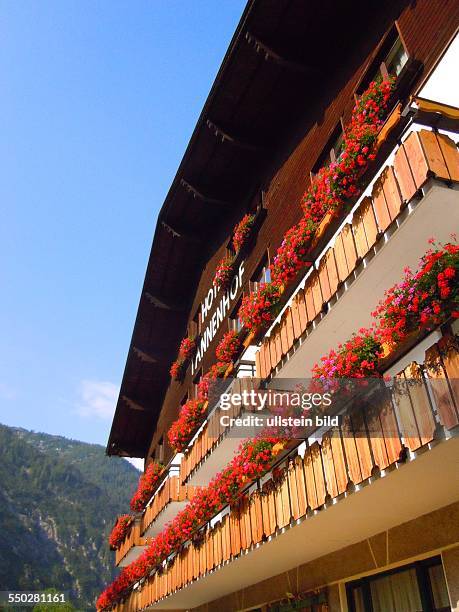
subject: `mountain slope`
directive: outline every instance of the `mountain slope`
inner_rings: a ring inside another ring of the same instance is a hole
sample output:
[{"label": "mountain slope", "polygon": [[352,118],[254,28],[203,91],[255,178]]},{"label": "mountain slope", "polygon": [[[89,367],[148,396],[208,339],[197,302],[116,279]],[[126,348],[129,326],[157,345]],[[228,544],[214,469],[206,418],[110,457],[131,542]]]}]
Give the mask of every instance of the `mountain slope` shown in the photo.
[{"label": "mountain slope", "polygon": [[130,497],[138,479],[139,472],[124,460],[106,457],[103,446],[88,444],[60,437],[0,425],[0,590],[35,590],[53,587],[71,592],[75,606],[79,609],[93,609],[96,595],[114,575],[113,554],[108,550],[107,537],[116,515],[127,511]]}]

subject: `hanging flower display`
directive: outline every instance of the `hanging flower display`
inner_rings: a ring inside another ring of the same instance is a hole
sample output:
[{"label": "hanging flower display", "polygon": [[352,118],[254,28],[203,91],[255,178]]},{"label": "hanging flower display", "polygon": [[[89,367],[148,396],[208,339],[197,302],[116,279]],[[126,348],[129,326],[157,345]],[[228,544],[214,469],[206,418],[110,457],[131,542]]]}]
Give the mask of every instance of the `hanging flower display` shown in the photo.
[{"label": "hanging flower display", "polygon": [[234,274],[234,261],[232,257],[226,256],[218,263],[214,278],[214,284],[218,287],[224,289],[228,288],[231,282],[232,278]]},{"label": "hanging flower display", "polygon": [[173,380],[178,381],[182,380],[184,376],[186,369],[186,362],[180,358],[178,359],[172,363],[170,370],[170,374]]},{"label": "hanging flower display", "polygon": [[231,330],[225,334],[219,344],[217,345],[215,353],[217,358],[219,361],[227,364],[232,362],[238,353],[241,347],[242,343],[239,334],[236,330]]},{"label": "hanging flower display", "polygon": [[277,286],[288,285],[302,269],[311,264],[309,257],[310,246],[321,222],[327,213],[336,214],[349,198],[355,197],[360,193],[359,180],[366,170],[370,161],[375,158],[375,145],[378,133],[387,114],[395,79],[373,81],[355,105],[350,123],[345,130],[342,149],[339,160],[320,170],[315,177],[311,185],[302,197],[301,204],[303,211],[303,217],[298,223],[287,231],[271,265],[271,283],[243,299],[239,313],[246,327],[251,330],[270,323],[273,318],[271,308],[279,300],[275,296]]},{"label": "hanging flower display", "polygon": [[385,296],[376,309],[372,314],[377,319],[380,336],[383,341],[392,346],[401,342],[410,334],[422,328],[436,327],[451,317],[459,318],[459,245],[450,243],[443,245],[436,244],[432,239],[432,247],[422,258],[417,272],[413,273],[409,268],[405,269],[404,280],[385,292]]},{"label": "hanging flower display", "polygon": [[310,266],[311,262],[307,260],[308,249],[316,228],[314,224],[311,220],[303,218],[299,223],[288,230],[281,245],[278,249],[271,266],[272,277],[275,282],[279,282],[285,285],[294,279],[299,270],[306,266]]},{"label": "hanging flower display", "polygon": [[233,234],[232,242],[233,248],[235,253],[238,253],[247,242],[249,238],[253,228],[255,220],[255,214],[246,214],[236,226],[235,226]]},{"label": "hanging flower display", "polygon": [[133,522],[133,517],[127,513],[123,515],[119,516],[109,536],[109,545],[112,550],[118,549],[128,533],[132,522]]},{"label": "hanging flower display", "polygon": [[196,337],[186,336],[181,342],[179,349],[179,354],[181,358],[185,361],[191,360],[193,356],[196,349]]},{"label": "hanging flower display", "polygon": [[337,350],[333,350],[327,355],[321,358],[321,364],[314,365],[312,372],[312,377],[321,379],[336,378],[363,378],[375,375],[377,364],[382,355],[382,345],[374,330],[370,330],[362,328],[358,334],[354,334],[346,343],[339,345]]},{"label": "hanging flower display", "polygon": [[209,371],[201,377],[197,385],[197,399],[201,401],[208,401],[209,391],[210,387],[214,378],[211,372]]},{"label": "hanging flower display", "polygon": [[359,179],[366,170],[369,162],[375,158],[374,146],[380,129],[387,114],[389,101],[393,90],[394,78],[373,81],[357,102],[353,110],[351,120],[345,130],[342,149],[339,159],[319,171],[307,192],[303,195],[302,204],[305,219],[311,221],[317,226],[328,211],[332,212],[343,206],[346,199],[356,197],[359,193]]},{"label": "hanging flower display", "polygon": [[159,482],[162,473],[164,469],[164,466],[158,462],[152,461],[147,467],[144,473],[140,476],[137,490],[136,491],[131,499],[130,504],[131,509],[135,512],[142,512],[151,498]]},{"label": "hanging flower display", "polygon": [[153,570],[175,550],[192,536],[195,531],[209,520],[224,506],[237,500],[245,486],[253,480],[262,476],[268,471],[274,458],[285,446],[286,440],[276,437],[260,437],[243,443],[232,460],[223,471],[215,476],[208,486],[201,488],[187,505],[151,542],[139,558],[124,569],[115,580],[99,597],[97,603],[97,610],[109,608],[130,586]]},{"label": "hanging flower display", "polygon": [[240,319],[247,330],[252,331],[270,324],[274,320],[281,294],[281,289],[279,285],[274,283],[262,283],[255,292],[243,297],[238,313]]},{"label": "hanging flower display", "polygon": [[181,452],[190,440],[193,433],[201,421],[206,409],[206,403],[200,400],[192,399],[186,402],[182,407],[180,411],[179,417],[171,426],[167,434],[170,445],[177,452]]}]

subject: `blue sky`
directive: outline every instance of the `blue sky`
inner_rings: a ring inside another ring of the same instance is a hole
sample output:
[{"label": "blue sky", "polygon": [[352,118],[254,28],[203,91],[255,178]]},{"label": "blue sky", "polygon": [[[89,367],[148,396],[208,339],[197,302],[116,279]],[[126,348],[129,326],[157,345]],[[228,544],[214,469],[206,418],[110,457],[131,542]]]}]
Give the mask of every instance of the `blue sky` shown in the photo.
[{"label": "blue sky", "polygon": [[33,0],[1,0],[0,5],[0,167],[0,283],[0,422],[92,442],[106,443],[130,339],[156,218],[245,4],[243,0]]}]

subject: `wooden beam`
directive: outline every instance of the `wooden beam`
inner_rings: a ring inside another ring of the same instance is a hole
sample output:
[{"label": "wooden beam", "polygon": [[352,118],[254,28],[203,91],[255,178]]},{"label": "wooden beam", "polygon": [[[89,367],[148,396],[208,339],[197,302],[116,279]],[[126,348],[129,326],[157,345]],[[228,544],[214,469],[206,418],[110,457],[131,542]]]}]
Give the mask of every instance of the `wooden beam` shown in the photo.
[{"label": "wooden beam", "polygon": [[141,411],[146,411],[146,408],[138,403],[132,400],[125,395],[120,396],[125,403],[126,403],[129,408],[134,410]]},{"label": "wooden beam", "polygon": [[282,57],[272,49],[248,31],[247,30],[245,37],[247,41],[254,49],[258,54],[263,54],[266,61],[270,60],[279,65],[291,70],[308,74],[317,72],[317,69]]},{"label": "wooden beam", "polygon": [[144,293],[145,298],[156,308],[172,311],[180,312],[185,309],[181,306],[166,303],[153,295],[146,290]]},{"label": "wooden beam", "polygon": [[213,132],[216,137],[220,138],[223,143],[227,142],[231,144],[240,148],[256,152],[264,151],[263,147],[258,146],[247,142],[230,135],[221,128],[211,121],[212,120],[207,119],[206,123],[209,129]]},{"label": "wooden beam", "polygon": [[199,239],[197,236],[184,232],[180,229],[175,228],[163,221],[160,222],[163,228],[175,238],[183,239],[188,241],[197,243],[201,241]]},{"label": "wooden beam", "polygon": [[147,353],[133,346],[132,350],[133,350],[134,354],[141,360],[139,361],[150,363],[150,364],[159,362],[158,361],[158,359]]},{"label": "wooden beam", "polygon": [[225,201],[209,197],[203,194],[197,189],[189,183],[184,179],[182,178],[180,182],[183,187],[196,199],[200,199],[202,201],[209,204],[214,204],[218,205],[229,206],[230,202]]}]

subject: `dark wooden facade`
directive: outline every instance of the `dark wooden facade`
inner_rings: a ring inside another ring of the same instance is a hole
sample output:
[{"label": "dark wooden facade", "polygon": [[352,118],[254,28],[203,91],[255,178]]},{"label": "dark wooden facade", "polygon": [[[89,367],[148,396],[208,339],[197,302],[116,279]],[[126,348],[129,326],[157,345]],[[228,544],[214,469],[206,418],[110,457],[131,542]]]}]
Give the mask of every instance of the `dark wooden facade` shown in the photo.
[{"label": "dark wooden facade", "polygon": [[[107,449],[108,453],[145,457],[150,456],[177,416],[181,402],[193,386],[190,367],[182,384],[171,381],[168,371],[203,299],[211,286],[216,266],[224,254],[232,228],[243,215],[263,198],[266,214],[245,262],[245,287],[267,252],[273,255],[287,229],[301,218],[300,197],[309,184],[310,172],[315,166],[337,125],[349,119],[354,103],[354,94],[378,57],[378,51],[385,36],[396,26],[410,59],[410,72],[403,97],[415,92],[433,68],[458,27],[459,5],[455,0],[395,0],[376,3],[358,1],[353,3],[294,0],[250,0],[245,10],[159,216],[116,412]],[[228,327],[224,320],[201,365],[205,373],[214,362],[215,347]],[[166,461],[171,454],[166,447]]]}]

